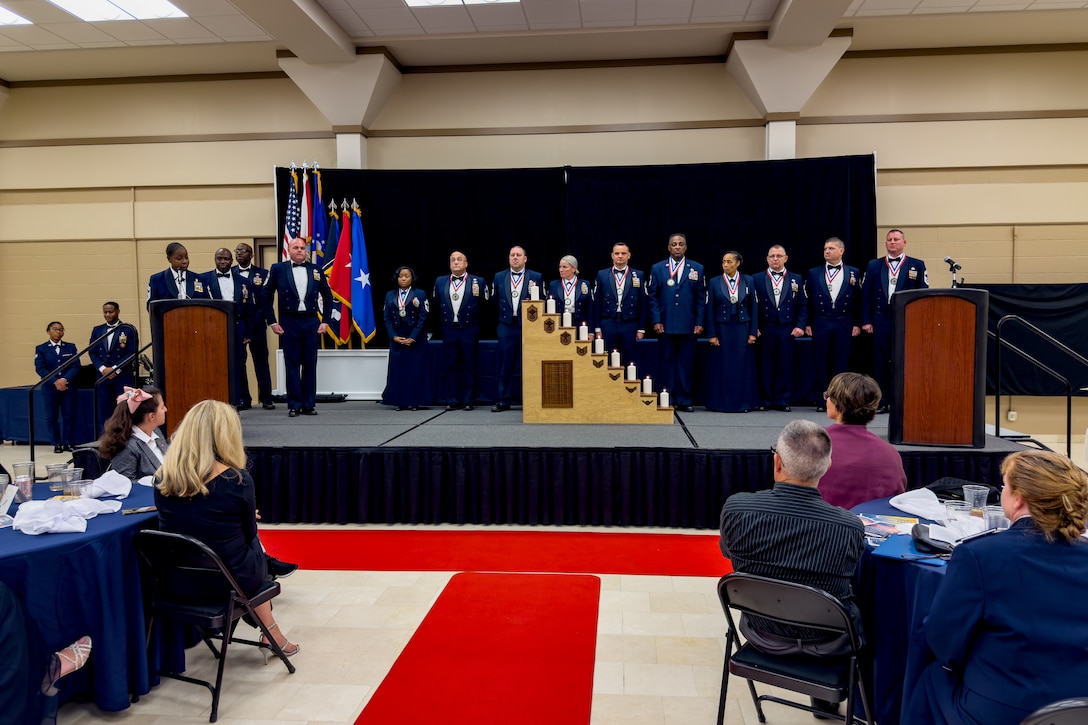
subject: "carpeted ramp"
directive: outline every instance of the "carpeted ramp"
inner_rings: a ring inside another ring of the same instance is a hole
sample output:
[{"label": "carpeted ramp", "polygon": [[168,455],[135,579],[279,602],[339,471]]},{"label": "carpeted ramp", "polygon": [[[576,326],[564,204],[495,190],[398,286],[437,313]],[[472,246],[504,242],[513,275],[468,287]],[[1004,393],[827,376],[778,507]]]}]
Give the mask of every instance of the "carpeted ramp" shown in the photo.
[{"label": "carpeted ramp", "polygon": [[707,535],[525,531],[315,530],[264,528],[260,536],[268,551],[278,558],[298,563],[305,570],[552,572],[719,577],[732,570],[718,548],[718,535]]},{"label": "carpeted ramp", "polygon": [[357,720],[355,725],[405,725],[441,723],[445,725],[577,725],[590,723],[595,644],[601,580],[585,575],[464,573],[454,575]]}]

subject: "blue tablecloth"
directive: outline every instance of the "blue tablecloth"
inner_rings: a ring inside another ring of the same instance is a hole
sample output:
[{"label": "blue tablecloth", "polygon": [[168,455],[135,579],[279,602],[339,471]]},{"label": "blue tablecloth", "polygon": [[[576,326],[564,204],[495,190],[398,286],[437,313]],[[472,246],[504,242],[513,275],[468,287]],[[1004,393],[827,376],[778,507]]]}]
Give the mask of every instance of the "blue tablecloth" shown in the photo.
[{"label": "blue tablecloth", "polygon": [[[90,699],[103,711],[118,711],[129,707],[130,693],[142,695],[149,691],[148,666],[145,643],[145,626],[138,562],[131,542],[136,531],[156,522],[156,513],[125,515],[119,512],[90,519],[85,533],[27,535],[9,528],[0,530],[0,578],[22,600],[47,651],[57,651],[84,634],[93,638],[93,653],[88,666],[61,681],[61,698],[78,697]],[[124,509],[153,505],[153,491],[150,487],[134,486],[130,496],[121,502]],[[35,485],[35,499],[52,496],[45,482]]]},{"label": "blue tablecloth", "polygon": [[[28,393],[30,385],[0,388],[0,440],[8,440],[23,443],[28,442],[29,435],[28,412]],[[86,443],[96,439],[93,428],[93,406],[92,389],[81,389],[77,391],[74,435],[76,444]],[[40,445],[47,444],[51,445],[55,444],[50,433],[45,410],[44,396],[40,391],[36,391],[34,397],[35,443]]]},{"label": "blue tablecloth", "polygon": [[[925,639],[922,626],[946,569],[908,560],[875,556],[868,550],[859,565],[858,590],[872,661],[868,678],[874,697],[875,719],[881,725],[899,725],[904,697],[904,682],[915,682],[933,658]],[[851,510],[856,513],[882,515],[908,515],[891,507],[886,498],[860,504]]]}]

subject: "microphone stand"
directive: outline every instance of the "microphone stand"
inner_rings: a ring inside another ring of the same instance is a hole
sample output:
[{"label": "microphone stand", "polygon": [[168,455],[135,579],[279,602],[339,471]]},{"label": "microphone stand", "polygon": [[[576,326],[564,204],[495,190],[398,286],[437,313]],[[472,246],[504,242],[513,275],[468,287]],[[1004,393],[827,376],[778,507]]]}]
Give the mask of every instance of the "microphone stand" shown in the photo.
[{"label": "microphone stand", "polygon": [[951,288],[964,287],[964,280],[961,278],[957,284],[956,272],[962,270],[962,266],[947,258],[946,257],[946,262],[949,266],[952,277]]}]

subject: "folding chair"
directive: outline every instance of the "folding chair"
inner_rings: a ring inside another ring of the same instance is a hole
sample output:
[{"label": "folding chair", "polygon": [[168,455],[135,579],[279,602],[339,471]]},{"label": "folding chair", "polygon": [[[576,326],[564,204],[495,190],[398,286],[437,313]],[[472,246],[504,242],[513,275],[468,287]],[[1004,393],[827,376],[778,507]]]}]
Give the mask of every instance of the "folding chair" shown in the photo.
[{"label": "folding chair", "polygon": [[[280,593],[280,584],[267,580],[253,597],[246,597],[230,572],[211,549],[197,539],[184,535],[154,530],[141,530],[134,536],[134,544],[149,579],[149,608],[147,612],[147,643],[149,648],[155,617],[197,627],[201,637],[219,663],[215,683],[167,672],[153,672],[158,675],[208,687],[212,695],[210,723],[216,722],[228,646],[232,642],[270,649],[279,657],[291,674],[296,670],[265,625],[256,615],[254,608],[272,599]],[[233,637],[239,619],[244,618],[260,627],[268,644]],[[224,592],[218,603],[194,598],[194,593],[220,590]],[[219,640],[220,648],[216,647],[212,640]]]},{"label": "folding chair", "polygon": [[1088,721],[1088,698],[1072,698],[1053,703],[1036,711],[1022,721],[1021,725],[1082,725]]},{"label": "folding chair", "polygon": [[[847,702],[845,716],[821,712],[826,717],[852,724],[864,721],[855,716],[855,690],[859,690],[868,725],[874,725],[858,660],[861,645],[850,616],[838,600],[826,592],[812,587],[743,573],[731,573],[721,578],[718,585],[719,595],[728,624],[727,638],[717,723],[723,725],[729,674],[746,678],[760,723],[767,722],[760,703],[769,701],[816,713],[812,706],[769,695],[758,695],[753,682],[759,682],[830,702]],[[848,654],[833,656],[765,654],[748,644],[741,645],[731,608],[775,622],[826,631],[829,635],[848,634],[851,650]]]}]

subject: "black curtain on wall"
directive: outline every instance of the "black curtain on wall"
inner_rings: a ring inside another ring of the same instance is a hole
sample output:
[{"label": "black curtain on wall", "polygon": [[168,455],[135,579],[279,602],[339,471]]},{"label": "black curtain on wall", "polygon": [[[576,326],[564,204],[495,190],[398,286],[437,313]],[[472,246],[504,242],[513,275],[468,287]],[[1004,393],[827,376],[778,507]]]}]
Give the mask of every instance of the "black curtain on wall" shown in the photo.
[{"label": "black curtain on wall", "polygon": [[[759,273],[766,267],[765,256],[770,244],[782,243],[790,254],[789,269],[801,273],[821,262],[824,239],[836,235],[847,243],[846,262],[863,268],[875,248],[875,167],[873,155],[818,159],[664,166],[430,171],[321,170],[323,202],[357,199],[361,208],[376,308],[380,308],[386,292],[393,288],[392,271],[401,264],[413,267],[423,288],[429,291],[436,277],[448,272],[448,255],[457,248],[468,255],[470,271],[489,280],[506,265],[508,248],[516,243],[526,248],[530,267],[543,273],[546,280],[557,279],[558,258],[570,252],[579,259],[583,277],[593,278],[597,270],[610,264],[611,245],[619,240],[631,244],[634,266],[644,270],[665,257],[668,235],[679,230],[688,236],[690,258],[705,265],[709,274],[719,273],[722,252],[735,248],[745,256],[744,272]],[[291,170],[277,167],[277,228],[282,236]],[[484,338],[493,337],[494,319],[483,319]],[[383,325],[378,324],[377,348],[388,344]]]},{"label": "black curtain on wall", "polygon": [[[991,332],[996,332],[998,322],[1006,315],[1018,315],[1049,334],[1084,357],[1088,357],[1088,284],[1051,285],[1041,284],[1022,285],[970,285],[989,292],[988,326]],[[1070,380],[1075,395],[1085,395],[1080,390],[1088,385],[1088,368],[1015,321],[1009,321],[1002,328],[1002,338]],[[1067,393],[1063,383],[1029,363],[1006,347],[1001,353],[1002,395],[1063,396]],[[993,395],[996,390],[996,351],[994,338],[989,338],[987,356],[987,393]]]}]

